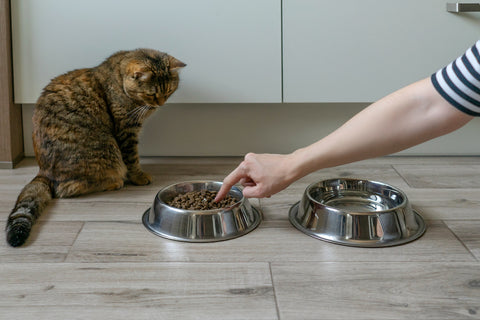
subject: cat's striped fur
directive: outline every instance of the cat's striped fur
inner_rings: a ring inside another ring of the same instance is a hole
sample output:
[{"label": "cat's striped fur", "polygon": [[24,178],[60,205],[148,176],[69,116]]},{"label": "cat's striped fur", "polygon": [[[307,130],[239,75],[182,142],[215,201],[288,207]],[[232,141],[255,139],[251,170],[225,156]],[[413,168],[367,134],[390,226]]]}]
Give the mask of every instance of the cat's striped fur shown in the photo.
[{"label": "cat's striped fur", "polygon": [[137,144],[139,132],[144,121],[158,107],[164,104],[170,95],[177,89],[179,80],[178,69],[184,67],[184,63],[165,53],[149,49],[116,52],[97,67],[75,70],[54,78],[44,89],[36,104],[33,117],[33,142],[35,154],[39,167],[38,175],[22,190],[8,219],[6,227],[7,241],[11,246],[20,246],[27,240],[32,226],[52,197],[72,197],[88,193],[122,188],[126,180],[137,185],[144,185],[151,182],[151,176],[141,170],[139,163]]}]

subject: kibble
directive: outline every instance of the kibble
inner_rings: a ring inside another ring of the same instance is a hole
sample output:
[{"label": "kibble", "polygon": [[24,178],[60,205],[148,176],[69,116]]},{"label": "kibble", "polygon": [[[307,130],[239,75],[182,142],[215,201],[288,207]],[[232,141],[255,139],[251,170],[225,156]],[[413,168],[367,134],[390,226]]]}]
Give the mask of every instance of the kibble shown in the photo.
[{"label": "kibble", "polygon": [[204,190],[202,191],[196,191],[188,192],[183,194],[179,194],[166,204],[170,206],[182,209],[191,210],[208,210],[224,208],[229,207],[239,201],[233,197],[229,195],[216,203],[214,200],[218,192],[214,191]]}]

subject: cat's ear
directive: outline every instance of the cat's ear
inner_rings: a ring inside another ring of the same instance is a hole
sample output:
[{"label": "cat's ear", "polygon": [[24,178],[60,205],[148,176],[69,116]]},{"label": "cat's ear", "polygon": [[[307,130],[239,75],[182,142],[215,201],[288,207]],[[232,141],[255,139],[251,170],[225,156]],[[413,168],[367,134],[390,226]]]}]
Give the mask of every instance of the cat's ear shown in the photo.
[{"label": "cat's ear", "polygon": [[151,71],[146,68],[143,63],[142,63],[138,61],[131,61],[127,66],[127,72],[128,76],[135,80],[139,80],[144,81],[149,79],[152,75]]},{"label": "cat's ear", "polygon": [[136,80],[140,80],[143,81],[148,80],[151,76],[152,75],[151,72],[140,71],[136,71],[132,74],[132,78]]},{"label": "cat's ear", "polygon": [[169,65],[170,71],[180,69],[178,68],[182,68],[186,66],[186,64],[175,58],[170,56],[169,61]]}]

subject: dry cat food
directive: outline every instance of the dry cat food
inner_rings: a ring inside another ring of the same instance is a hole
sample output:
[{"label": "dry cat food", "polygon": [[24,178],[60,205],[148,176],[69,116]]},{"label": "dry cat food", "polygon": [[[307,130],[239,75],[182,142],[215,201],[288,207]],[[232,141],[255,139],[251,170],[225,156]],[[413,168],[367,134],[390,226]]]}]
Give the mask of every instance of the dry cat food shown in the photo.
[{"label": "dry cat food", "polygon": [[208,210],[229,207],[239,201],[228,194],[225,198],[218,202],[214,202],[217,192],[215,191],[204,190],[202,191],[196,191],[188,192],[183,194],[179,194],[166,204],[170,206],[182,209],[191,210]]}]

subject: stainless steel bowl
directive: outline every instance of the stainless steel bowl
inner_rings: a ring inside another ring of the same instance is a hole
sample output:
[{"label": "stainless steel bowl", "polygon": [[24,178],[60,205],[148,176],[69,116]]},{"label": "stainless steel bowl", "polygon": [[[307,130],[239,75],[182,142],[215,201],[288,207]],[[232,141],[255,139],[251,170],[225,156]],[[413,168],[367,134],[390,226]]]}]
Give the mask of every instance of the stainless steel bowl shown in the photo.
[{"label": "stainless steel bowl", "polygon": [[362,247],[379,247],[399,245],[412,241],[420,237],[425,231],[425,223],[421,216],[412,209],[407,197],[401,190],[381,182],[357,179],[331,179],[312,184],[307,187],[300,202],[292,206],[289,213],[290,222],[298,229],[306,234],[319,239],[342,245]]},{"label": "stainless steel bowl", "polygon": [[209,181],[192,181],[174,184],[161,189],[157,194],[153,202],[152,207],[145,212],[142,219],[143,223],[148,230],[159,236],[169,239],[190,242],[210,242],[226,240],[242,236],[256,228],[259,224],[261,220],[261,215],[249,202],[243,195],[240,189],[234,186],[228,194],[238,200],[234,205],[228,208],[209,210],[185,210],[172,207],[166,204],[176,196],[187,192],[208,190],[211,191],[218,191],[223,182]]}]

